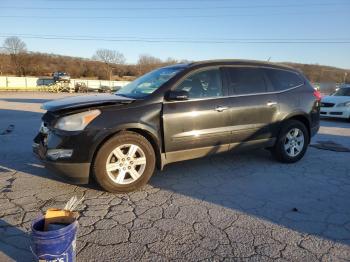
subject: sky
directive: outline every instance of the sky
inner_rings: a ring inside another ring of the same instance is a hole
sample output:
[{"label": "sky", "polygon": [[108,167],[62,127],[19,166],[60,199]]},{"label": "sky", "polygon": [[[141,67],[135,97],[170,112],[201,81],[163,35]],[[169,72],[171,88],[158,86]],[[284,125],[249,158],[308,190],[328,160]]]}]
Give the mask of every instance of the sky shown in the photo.
[{"label": "sky", "polygon": [[12,0],[0,0],[0,46],[6,37],[14,35],[20,37],[26,44],[29,51],[41,52],[90,58],[97,49],[104,48],[116,50],[124,54],[128,63],[135,63],[140,54],[148,54],[164,59],[171,57],[176,59],[197,60],[233,58],[244,59],[267,60],[278,62],[284,61],[327,65],[350,69],[350,0],[282,0],[153,0]]}]

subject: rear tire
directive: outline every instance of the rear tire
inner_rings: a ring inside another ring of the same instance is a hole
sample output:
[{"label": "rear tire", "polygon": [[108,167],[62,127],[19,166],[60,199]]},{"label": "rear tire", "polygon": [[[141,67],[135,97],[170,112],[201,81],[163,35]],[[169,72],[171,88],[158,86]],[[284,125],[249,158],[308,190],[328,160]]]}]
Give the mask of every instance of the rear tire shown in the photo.
[{"label": "rear tire", "polygon": [[109,139],[99,150],[95,158],[93,166],[93,173],[96,180],[102,188],[113,193],[123,193],[133,191],[141,187],[147,183],[154,172],[156,159],[153,148],[149,141],[139,134],[132,132],[122,132]]},{"label": "rear tire", "polygon": [[303,123],[299,121],[295,120],[288,120],[282,124],[281,130],[276,143],[274,147],[273,147],[271,151],[273,156],[279,161],[283,163],[294,163],[300,160],[305,154],[310,140],[309,133],[307,129]]}]

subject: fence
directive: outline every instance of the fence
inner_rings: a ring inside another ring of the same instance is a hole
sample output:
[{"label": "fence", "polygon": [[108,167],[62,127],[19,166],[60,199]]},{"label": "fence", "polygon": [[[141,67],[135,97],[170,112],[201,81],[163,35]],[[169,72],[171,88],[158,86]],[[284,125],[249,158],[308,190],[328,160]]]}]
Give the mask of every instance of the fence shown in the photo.
[{"label": "fence", "polygon": [[[54,83],[53,79],[46,78],[28,77],[16,77],[0,76],[0,90],[14,90],[28,91],[37,90],[41,87]],[[118,81],[98,80],[76,79],[71,79],[70,84],[72,88],[78,83],[84,83],[89,88],[94,89],[98,89],[104,86],[113,87],[117,86],[122,87],[129,83],[129,81]]]}]

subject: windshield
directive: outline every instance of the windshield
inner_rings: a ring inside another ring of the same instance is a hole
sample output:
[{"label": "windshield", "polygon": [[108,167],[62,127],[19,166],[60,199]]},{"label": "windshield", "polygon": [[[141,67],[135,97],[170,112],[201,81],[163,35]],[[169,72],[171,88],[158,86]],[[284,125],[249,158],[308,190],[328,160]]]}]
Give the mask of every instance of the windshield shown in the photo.
[{"label": "windshield", "polygon": [[350,88],[340,88],[334,92],[333,95],[334,96],[350,96]]},{"label": "windshield", "polygon": [[119,90],[114,94],[120,95],[132,98],[143,98],[154,92],[161,86],[170,79],[185,68],[181,67],[169,67],[167,68],[161,68],[150,72],[146,74],[135,80]]}]

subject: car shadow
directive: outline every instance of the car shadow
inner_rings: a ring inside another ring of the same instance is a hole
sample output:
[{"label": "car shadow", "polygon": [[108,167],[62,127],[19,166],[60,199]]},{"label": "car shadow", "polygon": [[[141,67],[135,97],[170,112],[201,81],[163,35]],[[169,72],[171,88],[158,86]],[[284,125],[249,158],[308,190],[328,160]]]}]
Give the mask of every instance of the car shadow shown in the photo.
[{"label": "car shadow", "polygon": [[14,261],[36,261],[34,256],[31,252],[30,245],[31,243],[29,234],[14,226],[1,219],[0,220],[0,261],[7,261],[10,259]]},{"label": "car shadow", "polygon": [[[341,167],[350,155],[349,153],[332,153],[339,154],[338,161],[329,165],[325,170],[313,169],[322,161],[327,161],[330,151],[309,148],[308,152],[300,162],[292,164],[280,164],[265,150],[258,150],[242,153],[228,153],[177,163],[171,164],[152,178],[150,184],[155,187],[188,197],[254,216],[260,219],[303,233],[312,234],[324,238],[350,245],[350,232],[340,225],[350,220],[350,213],[348,207],[348,199],[350,199],[350,192],[341,189],[329,174],[336,170],[339,181],[349,181],[348,176]],[[337,221],[337,217],[346,216],[345,222]]]}]

